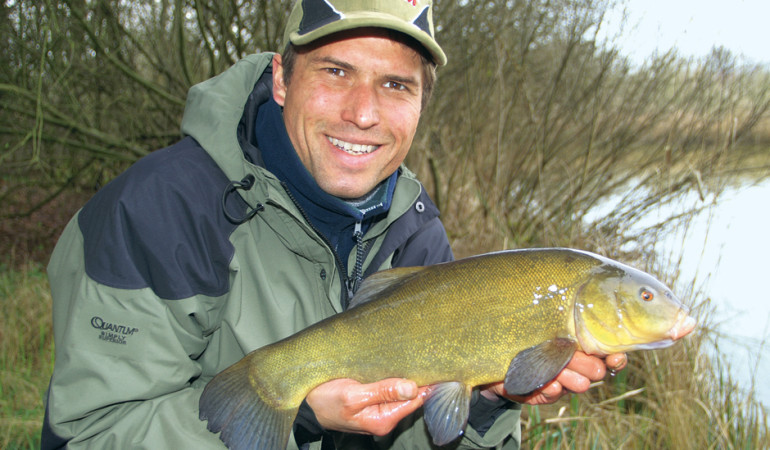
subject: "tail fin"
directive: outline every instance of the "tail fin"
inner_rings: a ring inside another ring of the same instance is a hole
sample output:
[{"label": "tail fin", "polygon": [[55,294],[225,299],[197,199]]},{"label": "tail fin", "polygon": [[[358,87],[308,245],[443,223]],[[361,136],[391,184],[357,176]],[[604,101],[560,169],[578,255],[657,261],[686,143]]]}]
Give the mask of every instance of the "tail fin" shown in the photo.
[{"label": "tail fin", "polygon": [[249,381],[249,364],[242,360],[219,374],[206,385],[199,402],[200,420],[208,420],[207,428],[214,433],[221,431],[220,438],[229,449],[236,450],[256,449],[263,450],[285,449],[298,408],[287,410],[277,410],[267,405],[260,397]]}]

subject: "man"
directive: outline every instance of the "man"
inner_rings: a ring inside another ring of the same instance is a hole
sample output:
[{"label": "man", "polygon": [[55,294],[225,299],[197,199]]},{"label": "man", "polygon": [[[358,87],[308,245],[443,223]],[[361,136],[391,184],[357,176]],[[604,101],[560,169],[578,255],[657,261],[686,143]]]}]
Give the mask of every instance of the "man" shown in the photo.
[{"label": "man", "polygon": [[[430,1],[398,0],[381,1],[305,0],[296,4],[286,29],[284,55],[261,54],[249,56],[224,73],[191,89],[182,125],[184,140],[145,157],[100,191],[73,219],[60,239],[48,269],[52,288],[56,360],[47,401],[42,448],[222,448],[222,443],[198,417],[198,401],[203,388],[212,377],[254,349],[279,340],[344,309],[365,275],[390,267],[434,264],[453,259],[437,210],[411,172],[401,165],[412,143],[419,117],[432,88],[435,67],[447,60],[434,38]],[[425,389],[408,380],[389,379],[370,384],[345,379],[330,381],[311,391],[301,409],[288,446],[314,448],[428,448],[430,440],[418,411]],[[461,448],[518,447],[519,404],[506,398],[501,383],[481,389],[472,406],[469,425],[459,443]],[[580,392],[605,374],[603,361],[579,353],[556,381],[519,402],[540,403],[556,401],[565,389]],[[622,365],[625,357],[616,354],[612,367]]]}]

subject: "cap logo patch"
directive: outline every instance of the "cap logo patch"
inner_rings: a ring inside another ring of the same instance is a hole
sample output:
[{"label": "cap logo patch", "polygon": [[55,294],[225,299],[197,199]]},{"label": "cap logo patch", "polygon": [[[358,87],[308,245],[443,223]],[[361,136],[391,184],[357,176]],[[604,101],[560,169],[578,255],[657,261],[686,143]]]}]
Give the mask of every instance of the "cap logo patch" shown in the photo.
[{"label": "cap logo patch", "polygon": [[302,5],[303,15],[299,27],[298,34],[303,35],[323,26],[341,19],[342,16],[331,4],[324,0],[303,0]]},{"label": "cap logo patch", "polygon": [[414,25],[421,29],[423,31],[430,36],[432,35],[429,24],[429,13],[428,15],[429,8],[425,7],[421,13],[414,21]]}]

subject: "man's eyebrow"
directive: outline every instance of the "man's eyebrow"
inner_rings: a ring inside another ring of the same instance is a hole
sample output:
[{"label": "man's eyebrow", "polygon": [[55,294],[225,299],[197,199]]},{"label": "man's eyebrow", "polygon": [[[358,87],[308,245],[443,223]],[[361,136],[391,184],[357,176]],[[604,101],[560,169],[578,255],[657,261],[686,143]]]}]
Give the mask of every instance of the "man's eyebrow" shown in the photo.
[{"label": "man's eyebrow", "polygon": [[[349,63],[330,56],[321,56],[317,58],[314,58],[313,63],[318,64],[330,64],[351,72],[355,71],[356,67]],[[382,76],[382,78],[402,84],[410,86],[415,86],[420,84],[417,78],[409,76],[405,76],[394,74]]]},{"label": "man's eyebrow", "polygon": [[352,71],[356,68],[351,64],[333,57],[329,56],[322,56],[317,58],[314,58],[313,62],[316,64],[329,64],[337,66],[347,70]]},{"label": "man's eyebrow", "polygon": [[414,77],[406,76],[394,75],[391,75],[384,77],[391,81],[397,82],[397,83],[409,86],[418,86],[419,84],[418,80]]}]

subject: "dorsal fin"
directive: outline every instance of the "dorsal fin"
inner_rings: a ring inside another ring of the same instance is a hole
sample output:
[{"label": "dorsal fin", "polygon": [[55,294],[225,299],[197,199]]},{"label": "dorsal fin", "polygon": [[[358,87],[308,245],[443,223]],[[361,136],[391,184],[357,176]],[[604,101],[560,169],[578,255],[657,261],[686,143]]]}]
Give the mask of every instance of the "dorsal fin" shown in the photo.
[{"label": "dorsal fin", "polygon": [[385,290],[406,280],[425,269],[425,267],[417,266],[419,267],[403,267],[393,268],[375,273],[366,278],[350,303],[348,309],[355,307],[368,302],[374,299]]}]

